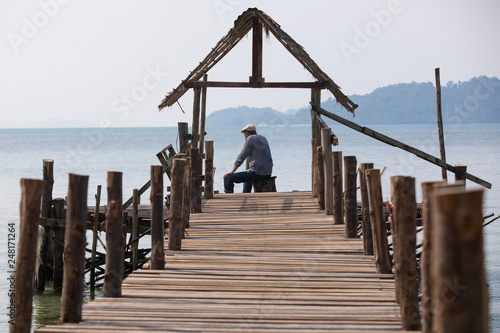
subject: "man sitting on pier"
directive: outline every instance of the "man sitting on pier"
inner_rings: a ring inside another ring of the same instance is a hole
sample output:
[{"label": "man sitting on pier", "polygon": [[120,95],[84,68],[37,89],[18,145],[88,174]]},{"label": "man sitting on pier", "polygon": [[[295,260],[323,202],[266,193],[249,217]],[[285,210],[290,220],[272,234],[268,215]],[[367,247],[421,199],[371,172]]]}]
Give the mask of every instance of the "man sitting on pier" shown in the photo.
[{"label": "man sitting on pier", "polygon": [[[224,187],[225,193],[234,193],[234,183],[244,183],[243,188],[243,193],[250,193],[252,189],[252,185],[253,181],[263,180],[271,177],[273,164],[270,148],[267,139],[263,136],[257,134],[255,125],[249,124],[241,130],[245,138],[245,143],[243,148],[237,158],[231,171],[224,174]],[[243,162],[248,157],[249,161],[249,169],[245,171],[234,173]]]}]

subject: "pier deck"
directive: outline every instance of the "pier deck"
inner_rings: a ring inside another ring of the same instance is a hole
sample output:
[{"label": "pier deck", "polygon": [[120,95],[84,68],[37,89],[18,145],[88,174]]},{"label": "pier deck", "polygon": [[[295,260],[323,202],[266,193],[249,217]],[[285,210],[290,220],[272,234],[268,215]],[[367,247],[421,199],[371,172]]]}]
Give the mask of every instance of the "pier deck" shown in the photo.
[{"label": "pier deck", "polygon": [[167,251],[165,270],[155,271],[144,269],[134,272],[123,281],[122,298],[99,298],[83,306],[83,322],[45,327],[35,332],[139,332],[162,331],[235,332],[253,331],[270,332],[296,331],[313,332],[376,332],[401,331],[400,311],[395,299],[394,276],[377,274],[372,256],[364,256],[362,239],[345,239],[344,225],[332,225],[332,218],[319,211],[317,201],[309,192],[291,192],[285,193],[233,194],[216,194],[214,199],[203,202],[203,213],[191,215],[189,234],[182,242],[182,251]]}]

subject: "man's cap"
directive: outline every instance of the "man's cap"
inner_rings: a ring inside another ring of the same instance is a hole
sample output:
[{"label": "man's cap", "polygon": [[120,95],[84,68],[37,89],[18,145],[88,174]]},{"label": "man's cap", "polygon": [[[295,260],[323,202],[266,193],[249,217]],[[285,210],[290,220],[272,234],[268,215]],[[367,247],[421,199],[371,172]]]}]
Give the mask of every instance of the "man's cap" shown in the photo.
[{"label": "man's cap", "polygon": [[251,132],[256,131],[256,127],[252,124],[249,124],[245,126],[241,131],[242,133],[246,131]]}]

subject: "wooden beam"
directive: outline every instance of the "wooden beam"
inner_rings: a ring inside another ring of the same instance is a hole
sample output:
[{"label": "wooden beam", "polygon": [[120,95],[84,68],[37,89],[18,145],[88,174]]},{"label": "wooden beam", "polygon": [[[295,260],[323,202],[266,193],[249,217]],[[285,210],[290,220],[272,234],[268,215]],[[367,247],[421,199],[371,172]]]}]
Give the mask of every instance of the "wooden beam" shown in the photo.
[{"label": "wooden beam", "polygon": [[[441,160],[446,161],[444,137],[443,122],[442,117],[441,96],[440,73],[440,68],[435,68],[436,92],[437,119],[439,139]],[[447,172],[445,168],[442,168],[442,179],[447,181]]]},{"label": "wooden beam", "polygon": [[[202,88],[206,87],[217,88],[252,88],[252,82],[235,82],[213,81],[190,81],[185,83],[186,88]],[[324,89],[328,86],[327,82],[319,81],[314,82],[261,82],[259,89],[260,88],[301,88],[305,89],[318,88]]]},{"label": "wooden beam", "polygon": [[[455,167],[436,157],[387,136],[383,134],[366,127],[361,126],[344,118],[316,106],[312,106],[313,110],[352,129],[390,145],[404,150],[413,154],[422,159],[455,173]],[[466,173],[466,178],[476,183],[489,189],[491,188],[492,184],[486,181],[468,173]]]}]

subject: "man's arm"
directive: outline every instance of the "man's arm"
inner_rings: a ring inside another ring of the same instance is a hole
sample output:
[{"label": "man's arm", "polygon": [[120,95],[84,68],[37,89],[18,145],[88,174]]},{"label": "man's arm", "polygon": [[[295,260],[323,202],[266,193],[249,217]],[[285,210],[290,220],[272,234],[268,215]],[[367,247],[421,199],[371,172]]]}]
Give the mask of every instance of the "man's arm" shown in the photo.
[{"label": "man's arm", "polygon": [[226,173],[227,174],[224,174],[223,178],[226,178],[227,175],[232,174],[239,168],[235,165],[233,165],[233,167],[231,171]]}]

